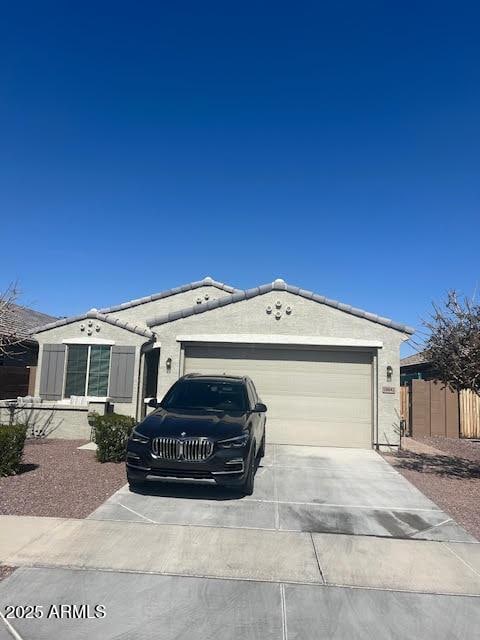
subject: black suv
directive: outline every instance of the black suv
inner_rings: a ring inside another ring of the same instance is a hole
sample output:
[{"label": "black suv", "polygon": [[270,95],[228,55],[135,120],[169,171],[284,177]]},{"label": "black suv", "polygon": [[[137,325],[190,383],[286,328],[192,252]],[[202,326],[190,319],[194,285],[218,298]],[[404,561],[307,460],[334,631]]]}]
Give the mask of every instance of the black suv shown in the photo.
[{"label": "black suv", "polygon": [[265,450],[265,440],[266,406],[260,402],[253,383],[248,377],[216,376],[188,374],[178,380],[170,389],[160,403],[151,402],[157,409],[135,427],[128,441],[126,466],[128,482],[133,489],[151,477],[198,479],[214,479],[218,484],[236,486],[245,494],[252,495],[257,457],[263,457]]}]

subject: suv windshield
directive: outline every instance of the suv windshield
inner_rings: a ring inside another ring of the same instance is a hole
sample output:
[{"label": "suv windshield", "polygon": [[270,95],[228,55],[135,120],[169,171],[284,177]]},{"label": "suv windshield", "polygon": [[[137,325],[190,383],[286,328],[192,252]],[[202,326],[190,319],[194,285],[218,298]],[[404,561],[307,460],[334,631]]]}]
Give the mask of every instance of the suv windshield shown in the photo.
[{"label": "suv windshield", "polygon": [[227,412],[245,412],[247,408],[246,390],[243,383],[189,379],[180,381],[174,385],[162,402],[162,407],[168,410],[191,410],[195,409],[204,410],[215,410]]}]

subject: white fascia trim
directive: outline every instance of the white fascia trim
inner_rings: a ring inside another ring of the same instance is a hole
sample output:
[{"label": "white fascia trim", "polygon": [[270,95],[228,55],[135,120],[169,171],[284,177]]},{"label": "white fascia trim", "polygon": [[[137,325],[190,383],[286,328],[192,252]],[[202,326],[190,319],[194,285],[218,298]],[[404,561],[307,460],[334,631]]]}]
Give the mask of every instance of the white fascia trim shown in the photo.
[{"label": "white fascia trim", "polygon": [[349,338],[340,338],[316,336],[282,335],[252,334],[198,334],[196,335],[180,335],[176,337],[177,342],[184,342],[250,344],[296,345],[319,346],[358,347],[364,347],[383,348],[383,342],[378,340],[372,340]]},{"label": "white fascia trim", "polygon": [[76,344],[97,345],[108,345],[110,346],[115,345],[115,341],[106,339],[86,337],[79,338],[74,338],[61,340],[63,344]]}]

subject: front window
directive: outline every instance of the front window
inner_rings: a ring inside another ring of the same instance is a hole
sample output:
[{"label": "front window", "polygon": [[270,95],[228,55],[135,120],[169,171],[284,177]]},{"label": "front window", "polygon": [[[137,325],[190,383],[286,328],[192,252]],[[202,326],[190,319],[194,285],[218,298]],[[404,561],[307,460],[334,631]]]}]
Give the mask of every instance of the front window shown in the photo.
[{"label": "front window", "polygon": [[242,383],[199,380],[183,380],[174,385],[165,398],[162,403],[162,407],[168,410],[212,410],[230,412],[244,412],[247,408],[247,401],[245,388]]},{"label": "front window", "polygon": [[73,344],[68,346],[65,388],[64,398],[68,398],[73,395],[84,396],[103,397],[107,395],[110,363],[110,346],[104,345],[79,345]]}]

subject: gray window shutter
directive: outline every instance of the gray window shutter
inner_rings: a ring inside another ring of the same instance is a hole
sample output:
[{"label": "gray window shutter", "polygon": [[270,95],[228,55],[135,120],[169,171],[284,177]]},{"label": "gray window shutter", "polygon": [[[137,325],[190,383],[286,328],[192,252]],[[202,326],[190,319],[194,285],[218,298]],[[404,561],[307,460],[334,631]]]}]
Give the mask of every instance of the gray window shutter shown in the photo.
[{"label": "gray window shutter", "polygon": [[109,391],[108,395],[116,402],[131,402],[133,395],[134,374],[135,354],[135,346],[112,346]]},{"label": "gray window shutter", "polygon": [[62,398],[63,384],[65,365],[65,360],[66,346],[63,344],[43,344],[43,350],[40,383],[40,396],[47,400],[59,400]]}]

